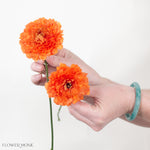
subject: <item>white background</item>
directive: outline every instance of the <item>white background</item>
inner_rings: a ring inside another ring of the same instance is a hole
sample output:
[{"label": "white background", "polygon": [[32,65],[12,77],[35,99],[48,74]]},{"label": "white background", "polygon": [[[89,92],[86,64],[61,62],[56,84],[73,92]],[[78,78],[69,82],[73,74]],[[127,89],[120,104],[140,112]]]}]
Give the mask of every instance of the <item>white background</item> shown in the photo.
[{"label": "white background", "polygon": [[[23,30],[26,24],[41,17],[53,18],[60,22],[64,31],[64,47],[69,49],[83,59],[87,63],[95,69],[99,74],[117,82],[124,84],[129,85],[134,81],[138,81],[142,88],[150,88],[150,4],[150,0],[4,0],[0,0],[0,150],[11,150],[16,148],[9,148],[1,147],[2,143],[33,143],[33,148],[21,148],[27,150],[49,150],[50,144],[49,104],[48,97],[44,88],[36,86],[31,83],[30,78],[33,73],[30,68],[31,60],[27,59],[21,51],[19,43],[19,35]],[[57,122],[56,114],[58,107],[53,105],[55,133],[55,150],[142,150],[150,150],[150,129],[136,126],[128,123],[119,119],[114,120],[101,131],[97,132],[92,131],[89,127],[73,118],[68,112],[67,107],[64,107],[61,114],[62,122]]]}]

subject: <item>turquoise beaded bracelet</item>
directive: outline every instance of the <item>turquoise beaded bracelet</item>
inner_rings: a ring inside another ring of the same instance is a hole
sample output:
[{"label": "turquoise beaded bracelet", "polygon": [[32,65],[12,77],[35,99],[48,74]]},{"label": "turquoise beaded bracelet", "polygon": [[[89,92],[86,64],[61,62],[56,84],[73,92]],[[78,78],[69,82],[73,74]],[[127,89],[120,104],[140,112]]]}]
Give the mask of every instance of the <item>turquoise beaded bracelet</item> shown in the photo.
[{"label": "turquoise beaded bracelet", "polygon": [[135,90],[136,95],[134,108],[132,113],[130,115],[129,113],[125,114],[127,120],[130,121],[134,120],[136,117],[138,113],[140,107],[141,97],[141,89],[138,83],[136,82],[135,82],[130,85],[130,86],[136,89]]}]

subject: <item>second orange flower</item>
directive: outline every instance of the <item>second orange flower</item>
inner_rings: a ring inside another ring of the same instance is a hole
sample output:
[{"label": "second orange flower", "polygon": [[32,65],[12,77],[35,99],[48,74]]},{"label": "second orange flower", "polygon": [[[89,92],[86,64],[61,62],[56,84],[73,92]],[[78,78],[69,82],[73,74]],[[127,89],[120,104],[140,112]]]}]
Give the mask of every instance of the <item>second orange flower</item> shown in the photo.
[{"label": "second orange flower", "polygon": [[62,105],[62,106],[66,105],[68,106],[77,102],[83,99],[84,95],[89,95],[89,85],[87,75],[87,73],[82,72],[82,71],[78,65],[72,64],[70,67],[64,64],[60,64],[60,65],[61,66],[57,67],[57,71],[52,73],[51,74],[49,78],[49,82],[45,84],[45,87],[49,96],[50,97],[54,97],[54,102],[58,105]]}]

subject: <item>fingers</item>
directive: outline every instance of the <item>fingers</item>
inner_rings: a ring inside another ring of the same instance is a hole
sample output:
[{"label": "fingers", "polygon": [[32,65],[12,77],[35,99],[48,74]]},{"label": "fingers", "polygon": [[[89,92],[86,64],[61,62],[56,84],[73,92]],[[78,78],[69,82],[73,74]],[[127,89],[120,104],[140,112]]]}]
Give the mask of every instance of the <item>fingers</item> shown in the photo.
[{"label": "fingers", "polygon": [[36,85],[41,85],[41,86],[45,85],[46,79],[46,77],[43,77],[42,74],[39,74],[31,76],[31,81]]},{"label": "fingers", "polygon": [[43,64],[38,62],[34,62],[31,64],[31,68],[33,71],[41,73],[44,72],[45,68]]},{"label": "fingers", "polygon": [[[31,69],[36,72],[45,74],[45,68],[43,64],[40,64],[36,62],[33,62],[31,65]],[[51,66],[48,66],[48,73],[50,74],[55,71],[56,71],[56,68]]]},{"label": "fingers", "polygon": [[[69,54],[69,51],[68,50],[63,48],[63,49],[57,51],[59,52],[55,55],[54,55],[47,57],[46,61],[48,62],[50,68],[51,67],[55,67],[51,69],[53,70],[51,71],[55,70],[54,68],[58,66],[59,66],[60,63],[64,63],[68,65],[69,65],[68,61],[64,58]],[[45,71],[44,62],[43,60],[38,60],[40,61],[34,62],[32,63],[31,68],[32,70],[36,72],[43,73]]]}]

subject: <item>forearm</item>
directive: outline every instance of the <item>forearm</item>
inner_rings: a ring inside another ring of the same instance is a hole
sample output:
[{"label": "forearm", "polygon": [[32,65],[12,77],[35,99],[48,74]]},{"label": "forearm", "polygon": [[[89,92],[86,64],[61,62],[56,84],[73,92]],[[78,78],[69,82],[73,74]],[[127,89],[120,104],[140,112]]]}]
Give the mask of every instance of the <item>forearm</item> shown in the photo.
[{"label": "forearm", "polygon": [[[136,116],[135,120],[134,120],[129,123],[134,123],[134,124],[146,127],[150,127],[150,90],[142,90],[141,93],[141,102],[139,111],[137,117]],[[127,121],[125,117],[126,116],[123,116],[119,117]],[[133,105],[132,110],[134,106],[134,102]]]}]

